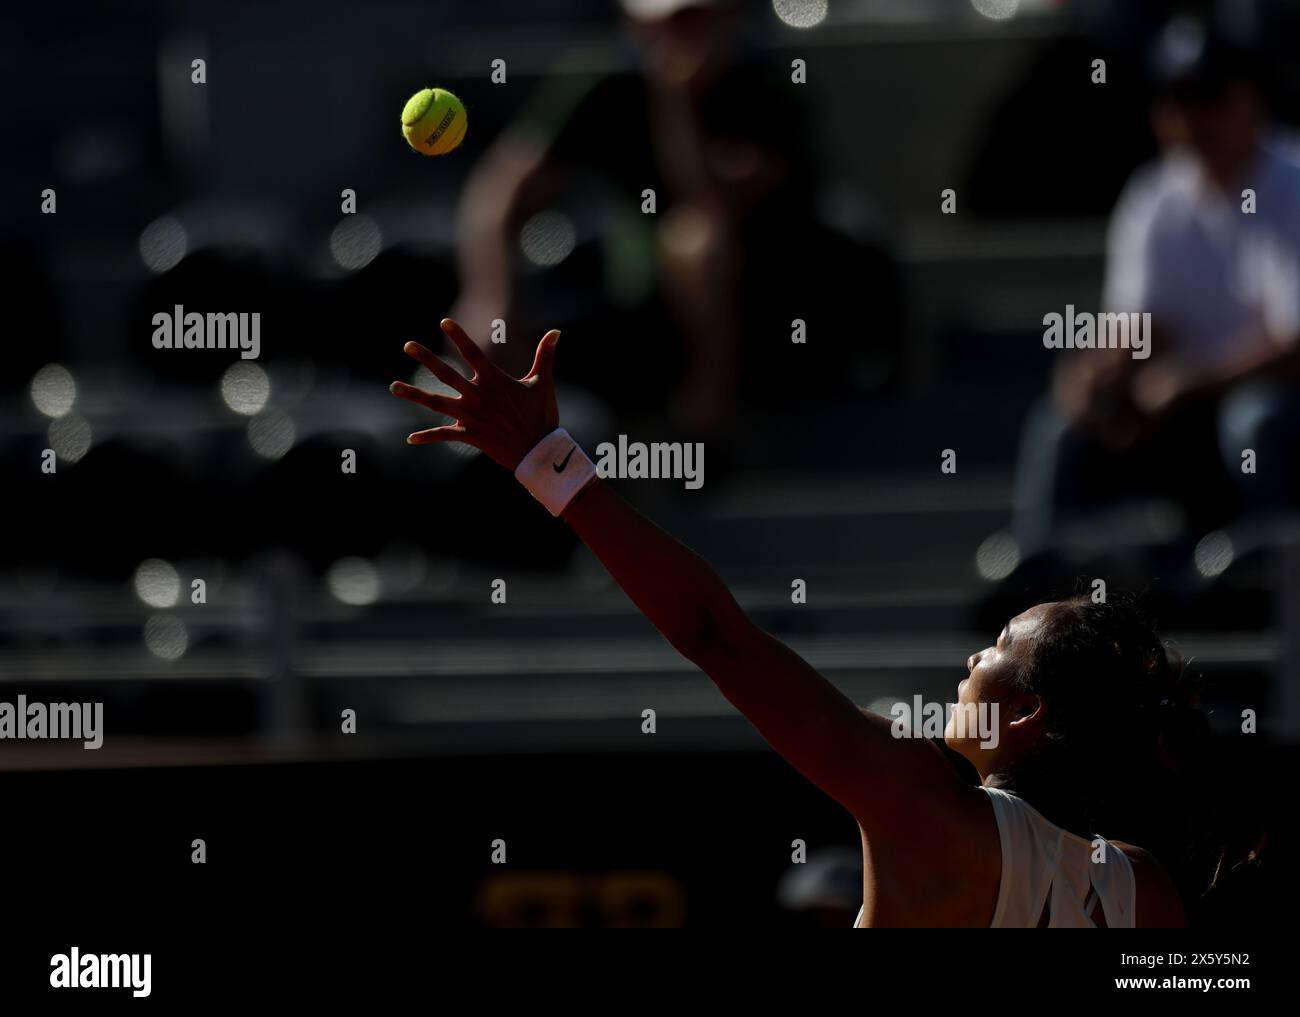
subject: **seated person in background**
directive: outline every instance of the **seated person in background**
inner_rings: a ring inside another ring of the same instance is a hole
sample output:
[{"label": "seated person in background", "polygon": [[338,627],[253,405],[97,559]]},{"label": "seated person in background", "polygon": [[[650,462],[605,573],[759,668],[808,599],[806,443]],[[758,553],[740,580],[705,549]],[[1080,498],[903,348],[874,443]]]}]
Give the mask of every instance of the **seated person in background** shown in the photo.
[{"label": "seated person in background", "polygon": [[[1202,529],[1222,523],[1235,506],[1227,475],[1236,481],[1248,509],[1276,511],[1293,495],[1300,412],[1297,384],[1300,359],[1300,161],[1271,130],[1248,55],[1186,20],[1171,22],[1155,44],[1152,63],[1158,89],[1152,117],[1163,155],[1134,173],[1112,215],[1103,309],[1118,312],[1151,312],[1151,358],[1133,359],[1129,350],[1083,350],[1066,355],[1054,380],[1051,400],[1032,412],[1024,433],[1016,490],[1016,534],[1029,553],[1051,540],[1065,513],[1134,494],[1171,496],[1192,513],[1187,523]],[[1254,450],[1257,473],[1242,473],[1242,452]],[[1247,211],[1245,191],[1252,191],[1254,212]]]},{"label": "seated person in background", "polygon": [[[702,435],[724,428],[745,393],[766,395],[795,371],[811,367],[849,389],[855,360],[890,361],[887,353],[873,359],[864,344],[895,340],[899,304],[890,261],[823,226],[815,214],[816,189],[804,139],[809,119],[797,103],[788,65],[766,68],[742,51],[741,6],[733,0],[622,0],[625,30],[634,54],[630,72],[599,75],[560,63],[475,169],[462,197],[458,222],[461,290],[454,313],[475,336],[486,336],[492,319],[505,319],[511,337],[559,323],[575,351],[564,379],[595,392],[621,412],[659,414],[668,403],[678,424]],[[520,229],[534,213],[568,206],[580,234],[600,232],[601,266],[560,265],[534,290],[516,269]],[[485,347],[499,366],[522,374],[532,351],[509,342]],[[655,353],[627,372],[628,351],[648,347]],[[806,321],[807,346],[791,343],[794,319]],[[642,193],[655,190],[655,214],[642,214]],[[872,328],[862,328],[863,308],[870,308]]]}]

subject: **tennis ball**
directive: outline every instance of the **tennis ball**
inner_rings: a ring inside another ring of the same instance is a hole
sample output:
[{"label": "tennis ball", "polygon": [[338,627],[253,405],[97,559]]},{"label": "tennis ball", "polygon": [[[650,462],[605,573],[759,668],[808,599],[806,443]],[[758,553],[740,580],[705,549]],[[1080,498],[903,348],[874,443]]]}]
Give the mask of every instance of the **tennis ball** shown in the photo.
[{"label": "tennis ball", "polygon": [[467,120],[464,106],[454,94],[442,88],[426,88],[413,95],[405,105],[402,115],[402,131],[410,146],[425,155],[439,155],[451,152],[461,143],[466,132]]}]

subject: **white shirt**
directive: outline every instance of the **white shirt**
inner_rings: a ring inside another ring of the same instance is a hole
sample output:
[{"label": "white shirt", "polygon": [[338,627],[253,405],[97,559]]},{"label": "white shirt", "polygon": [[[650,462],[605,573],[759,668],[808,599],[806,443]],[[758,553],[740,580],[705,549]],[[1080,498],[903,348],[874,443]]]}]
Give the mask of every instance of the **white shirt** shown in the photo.
[{"label": "white shirt", "polygon": [[[1181,361],[1189,367],[1214,367],[1257,346],[1295,341],[1300,327],[1300,153],[1280,139],[1261,147],[1239,190],[1227,195],[1206,178],[1198,161],[1186,152],[1172,152],[1137,170],[1124,189],[1110,221],[1104,303],[1107,311],[1150,311],[1157,326],[1168,331]],[[1244,213],[1242,189],[1254,189],[1256,212]]]},{"label": "white shirt", "polygon": [[[1100,838],[1089,840],[1056,826],[1020,797],[999,789],[982,787],[992,804],[999,836],[1001,867],[998,896],[990,928],[1097,928],[1093,915],[1099,912],[1108,928],[1135,928],[1136,882],[1131,862],[1116,845]],[[864,908],[860,909],[853,926],[860,924]]]},{"label": "white shirt", "polygon": [[993,806],[999,832],[1002,862],[999,893],[991,928],[1034,928],[1041,923],[1048,928],[1096,928],[1093,915],[1098,906],[1107,928],[1131,928],[1135,926],[1136,882],[1130,861],[1115,845],[1100,838],[1089,840],[1054,825],[1020,797],[998,789],[983,787]]}]

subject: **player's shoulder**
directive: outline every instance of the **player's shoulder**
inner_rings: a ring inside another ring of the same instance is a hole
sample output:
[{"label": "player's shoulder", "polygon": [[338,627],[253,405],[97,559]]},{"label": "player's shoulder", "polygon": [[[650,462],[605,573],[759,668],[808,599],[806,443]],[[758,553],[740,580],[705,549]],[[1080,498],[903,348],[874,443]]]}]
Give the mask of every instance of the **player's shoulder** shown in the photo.
[{"label": "player's shoulder", "polygon": [[1111,841],[1112,845],[1120,850],[1129,861],[1133,870],[1136,889],[1136,909],[1135,922],[1138,927],[1155,928],[1184,927],[1186,922],[1181,896],[1175,883],[1163,866],[1149,851],[1125,842]]}]

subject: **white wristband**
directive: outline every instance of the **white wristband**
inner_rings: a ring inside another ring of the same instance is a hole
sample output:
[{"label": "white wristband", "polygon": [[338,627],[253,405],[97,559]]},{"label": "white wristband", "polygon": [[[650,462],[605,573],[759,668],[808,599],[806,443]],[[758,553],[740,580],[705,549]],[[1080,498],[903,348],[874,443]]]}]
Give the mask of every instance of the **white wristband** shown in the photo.
[{"label": "white wristband", "polygon": [[515,477],[554,516],[558,517],[577,494],[597,476],[596,467],[564,428],[557,428],[540,441],[521,461],[515,469]]}]

